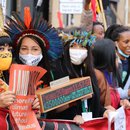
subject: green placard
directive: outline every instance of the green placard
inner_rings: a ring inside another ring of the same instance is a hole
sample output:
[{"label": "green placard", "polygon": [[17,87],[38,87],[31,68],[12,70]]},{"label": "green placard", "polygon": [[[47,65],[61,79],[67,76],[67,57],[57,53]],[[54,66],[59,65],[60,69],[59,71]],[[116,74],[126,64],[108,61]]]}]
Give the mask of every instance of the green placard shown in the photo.
[{"label": "green placard", "polygon": [[61,88],[57,90],[50,92],[47,93],[42,95],[42,99],[43,103],[44,111],[46,111],[53,108],[65,103],[69,102],[73,100],[79,99],[79,98],[84,96],[93,92],[91,84],[90,79],[86,79],[86,80],[81,81],[77,83],[75,83],[71,85],[67,86],[63,88]]}]

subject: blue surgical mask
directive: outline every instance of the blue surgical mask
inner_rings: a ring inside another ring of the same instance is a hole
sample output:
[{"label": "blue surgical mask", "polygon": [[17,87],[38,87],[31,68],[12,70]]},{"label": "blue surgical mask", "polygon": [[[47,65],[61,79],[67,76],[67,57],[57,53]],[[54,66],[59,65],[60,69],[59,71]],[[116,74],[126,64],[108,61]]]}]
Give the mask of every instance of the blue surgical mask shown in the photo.
[{"label": "blue surgical mask", "polygon": [[118,53],[122,56],[126,58],[130,57],[129,56],[129,55],[126,54],[119,49],[119,47],[117,47]]}]

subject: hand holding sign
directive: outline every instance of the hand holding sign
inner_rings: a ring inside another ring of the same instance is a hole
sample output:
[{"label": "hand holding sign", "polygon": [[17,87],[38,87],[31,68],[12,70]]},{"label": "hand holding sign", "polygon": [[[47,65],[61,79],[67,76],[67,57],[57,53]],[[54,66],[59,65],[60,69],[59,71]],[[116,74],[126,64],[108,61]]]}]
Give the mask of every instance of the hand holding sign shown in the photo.
[{"label": "hand holding sign", "polygon": [[0,108],[5,108],[11,105],[16,99],[15,94],[14,93],[10,91],[7,91],[0,94]]},{"label": "hand holding sign", "polygon": [[36,116],[32,108],[39,110],[40,106],[39,107],[39,102],[37,97],[35,97],[36,86],[38,82],[41,78],[46,72],[46,70],[45,70],[40,67],[35,66],[19,65],[15,65],[15,64],[11,66],[10,73],[10,81],[9,90],[12,90],[16,95],[16,101],[10,107],[10,118],[12,125],[13,126],[15,130],[20,130],[18,129],[26,130],[26,129],[30,130],[34,130],[38,129],[39,130],[41,129],[38,122],[36,118]]},{"label": "hand holding sign", "polygon": [[129,100],[125,99],[124,100],[120,100],[120,105],[123,106],[125,107],[123,108],[130,109],[130,104]]},{"label": "hand holding sign", "polygon": [[[83,78],[78,78],[72,79],[68,82],[66,83],[57,85],[57,87],[56,88],[54,83],[53,86],[55,87],[49,87],[41,89],[36,91],[36,95],[37,94],[40,101],[41,107],[41,112],[45,113],[46,112],[56,109],[65,105],[76,101],[83,98],[91,98],[93,93],[91,81],[90,77],[81,77]],[[55,81],[56,83],[58,82],[56,81]]]}]

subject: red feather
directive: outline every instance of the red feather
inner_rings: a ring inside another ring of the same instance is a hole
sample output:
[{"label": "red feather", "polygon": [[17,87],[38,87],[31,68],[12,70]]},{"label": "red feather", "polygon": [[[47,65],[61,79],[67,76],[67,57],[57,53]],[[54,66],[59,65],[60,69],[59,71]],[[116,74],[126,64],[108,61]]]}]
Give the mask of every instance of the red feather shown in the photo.
[{"label": "red feather", "polygon": [[24,10],[24,22],[27,28],[29,29],[32,18],[31,17],[30,8],[29,7],[25,7]]}]

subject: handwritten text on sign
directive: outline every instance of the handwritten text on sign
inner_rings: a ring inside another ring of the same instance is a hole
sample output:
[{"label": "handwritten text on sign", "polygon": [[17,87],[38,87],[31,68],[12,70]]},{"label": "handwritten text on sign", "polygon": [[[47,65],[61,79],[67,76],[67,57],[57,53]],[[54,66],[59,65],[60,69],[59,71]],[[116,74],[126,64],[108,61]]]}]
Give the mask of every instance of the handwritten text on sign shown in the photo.
[{"label": "handwritten text on sign", "polygon": [[44,111],[48,111],[46,110],[51,109],[57,106],[73,100],[77,99],[86,95],[92,93],[92,88],[91,84],[90,79],[87,79],[67,86],[56,90],[42,95],[42,99],[43,103]]},{"label": "handwritten text on sign", "polygon": [[124,107],[120,107],[116,112],[118,114],[116,114],[114,126],[115,126],[115,130],[126,130],[126,117],[124,109]]},{"label": "handwritten text on sign", "polygon": [[82,12],[83,7],[83,3],[60,3],[60,12],[63,14],[81,14]]}]

